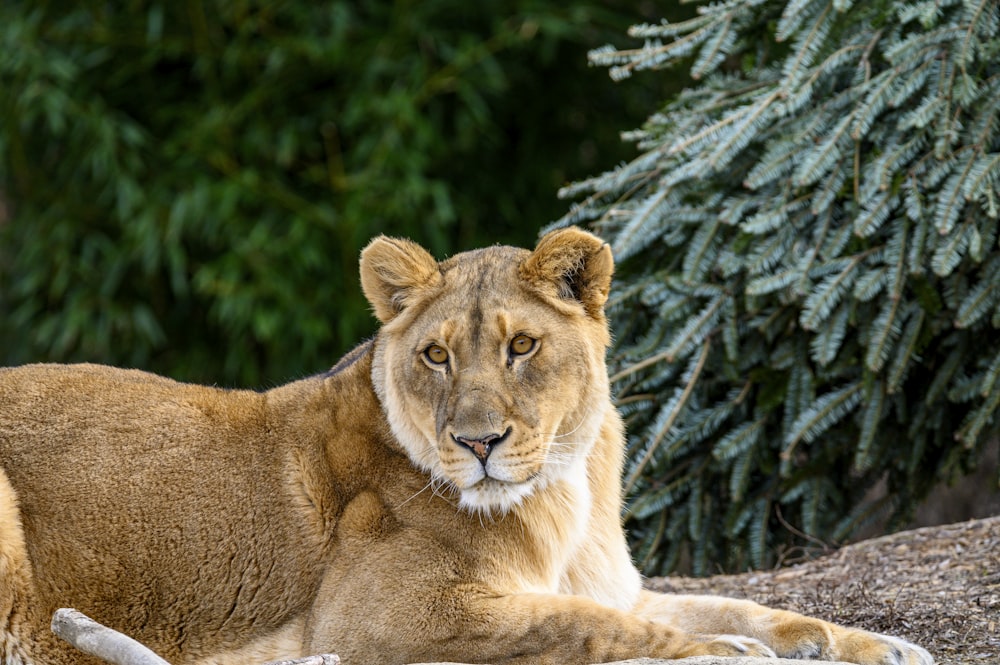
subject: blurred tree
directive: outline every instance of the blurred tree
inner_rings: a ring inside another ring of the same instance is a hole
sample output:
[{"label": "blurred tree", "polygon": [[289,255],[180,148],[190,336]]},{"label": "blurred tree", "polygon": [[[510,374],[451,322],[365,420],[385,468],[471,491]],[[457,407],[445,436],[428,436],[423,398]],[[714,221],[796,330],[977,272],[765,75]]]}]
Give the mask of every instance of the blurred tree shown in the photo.
[{"label": "blurred tree", "polygon": [[[995,0],[734,0],[703,5],[690,21],[635,26],[630,33],[646,42],[633,50],[599,49],[591,57],[619,79],[643,69],[689,68],[695,82],[632,134],[642,153],[627,164],[564,190],[564,196],[589,195],[557,224],[591,221],[611,242],[621,266],[612,316],[618,341],[614,382],[630,424],[629,517],[637,557],[650,574],[671,570],[686,551],[695,573],[768,565],[775,550],[842,540],[871,518],[891,514],[899,524],[934,483],[959,477],[976,464],[986,441],[1000,434],[1000,248],[1000,7]],[[877,502],[868,501],[870,488],[885,479],[890,491]]]},{"label": "blurred tree", "polygon": [[504,241],[532,243],[540,221],[560,214],[555,188],[594,169],[596,155],[625,154],[616,135],[624,117],[639,119],[639,93],[623,98],[597,70],[588,70],[583,53],[632,20],[615,3],[499,2],[262,2],[254,0],[131,0],[121,3],[7,0],[0,5],[0,192],[9,212],[0,225],[0,362],[88,360],[148,368],[180,378],[247,385],[274,384],[327,366],[374,328],[355,278],[357,253],[371,235],[384,232],[417,238],[440,256],[476,245]]}]

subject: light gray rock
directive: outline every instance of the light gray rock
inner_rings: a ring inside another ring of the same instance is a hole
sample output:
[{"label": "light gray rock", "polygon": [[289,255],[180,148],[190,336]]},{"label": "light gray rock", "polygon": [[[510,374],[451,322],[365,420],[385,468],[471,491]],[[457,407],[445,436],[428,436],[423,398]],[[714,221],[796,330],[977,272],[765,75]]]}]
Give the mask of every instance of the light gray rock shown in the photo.
[{"label": "light gray rock", "polygon": [[[786,659],[781,658],[739,657],[699,656],[673,660],[644,658],[622,661],[610,665],[806,665],[809,661]],[[458,663],[423,663],[414,665],[471,665]],[[849,665],[841,662],[824,661],[822,665]]]}]

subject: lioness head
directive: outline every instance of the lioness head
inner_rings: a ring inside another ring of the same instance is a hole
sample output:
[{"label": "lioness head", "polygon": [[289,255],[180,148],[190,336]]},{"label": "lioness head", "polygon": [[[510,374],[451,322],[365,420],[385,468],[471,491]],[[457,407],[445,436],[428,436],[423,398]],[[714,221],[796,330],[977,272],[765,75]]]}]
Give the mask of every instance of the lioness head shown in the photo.
[{"label": "lioness head", "polygon": [[583,465],[609,407],[605,352],[610,338],[603,310],[614,268],[610,249],[599,238],[573,227],[543,236],[534,251],[500,246],[463,253],[439,263],[428,252],[410,241],[378,237],[361,253],[361,287],[383,325],[377,337],[373,373],[374,386],[395,435],[415,464],[430,473],[433,482],[448,483],[458,489],[462,507],[490,513],[507,511],[539,488],[560,479],[579,480],[587,477]]}]

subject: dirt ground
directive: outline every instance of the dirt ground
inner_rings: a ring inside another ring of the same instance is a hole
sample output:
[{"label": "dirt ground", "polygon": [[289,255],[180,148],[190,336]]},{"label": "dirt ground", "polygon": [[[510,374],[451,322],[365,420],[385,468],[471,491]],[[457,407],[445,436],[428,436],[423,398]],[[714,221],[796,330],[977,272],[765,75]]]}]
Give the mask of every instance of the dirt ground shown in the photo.
[{"label": "dirt ground", "polygon": [[797,611],[839,623],[904,637],[927,648],[941,665],[1000,665],[1000,516],[943,526],[926,527],[857,543],[812,561],[779,570],[695,579],[675,577],[650,579],[648,586],[659,591],[724,595],[751,599],[772,606]]}]

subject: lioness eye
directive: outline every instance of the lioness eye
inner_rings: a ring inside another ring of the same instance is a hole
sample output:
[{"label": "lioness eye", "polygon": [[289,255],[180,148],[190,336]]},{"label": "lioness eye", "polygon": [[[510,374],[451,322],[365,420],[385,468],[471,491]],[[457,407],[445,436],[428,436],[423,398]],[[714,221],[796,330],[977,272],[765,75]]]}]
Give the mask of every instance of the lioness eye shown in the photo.
[{"label": "lioness eye", "polygon": [[436,344],[430,346],[424,351],[424,355],[427,360],[433,364],[442,365],[448,361],[448,352],[442,347]]},{"label": "lioness eye", "polygon": [[510,350],[513,355],[523,355],[528,353],[533,350],[536,340],[526,335],[518,335],[510,342]]}]

